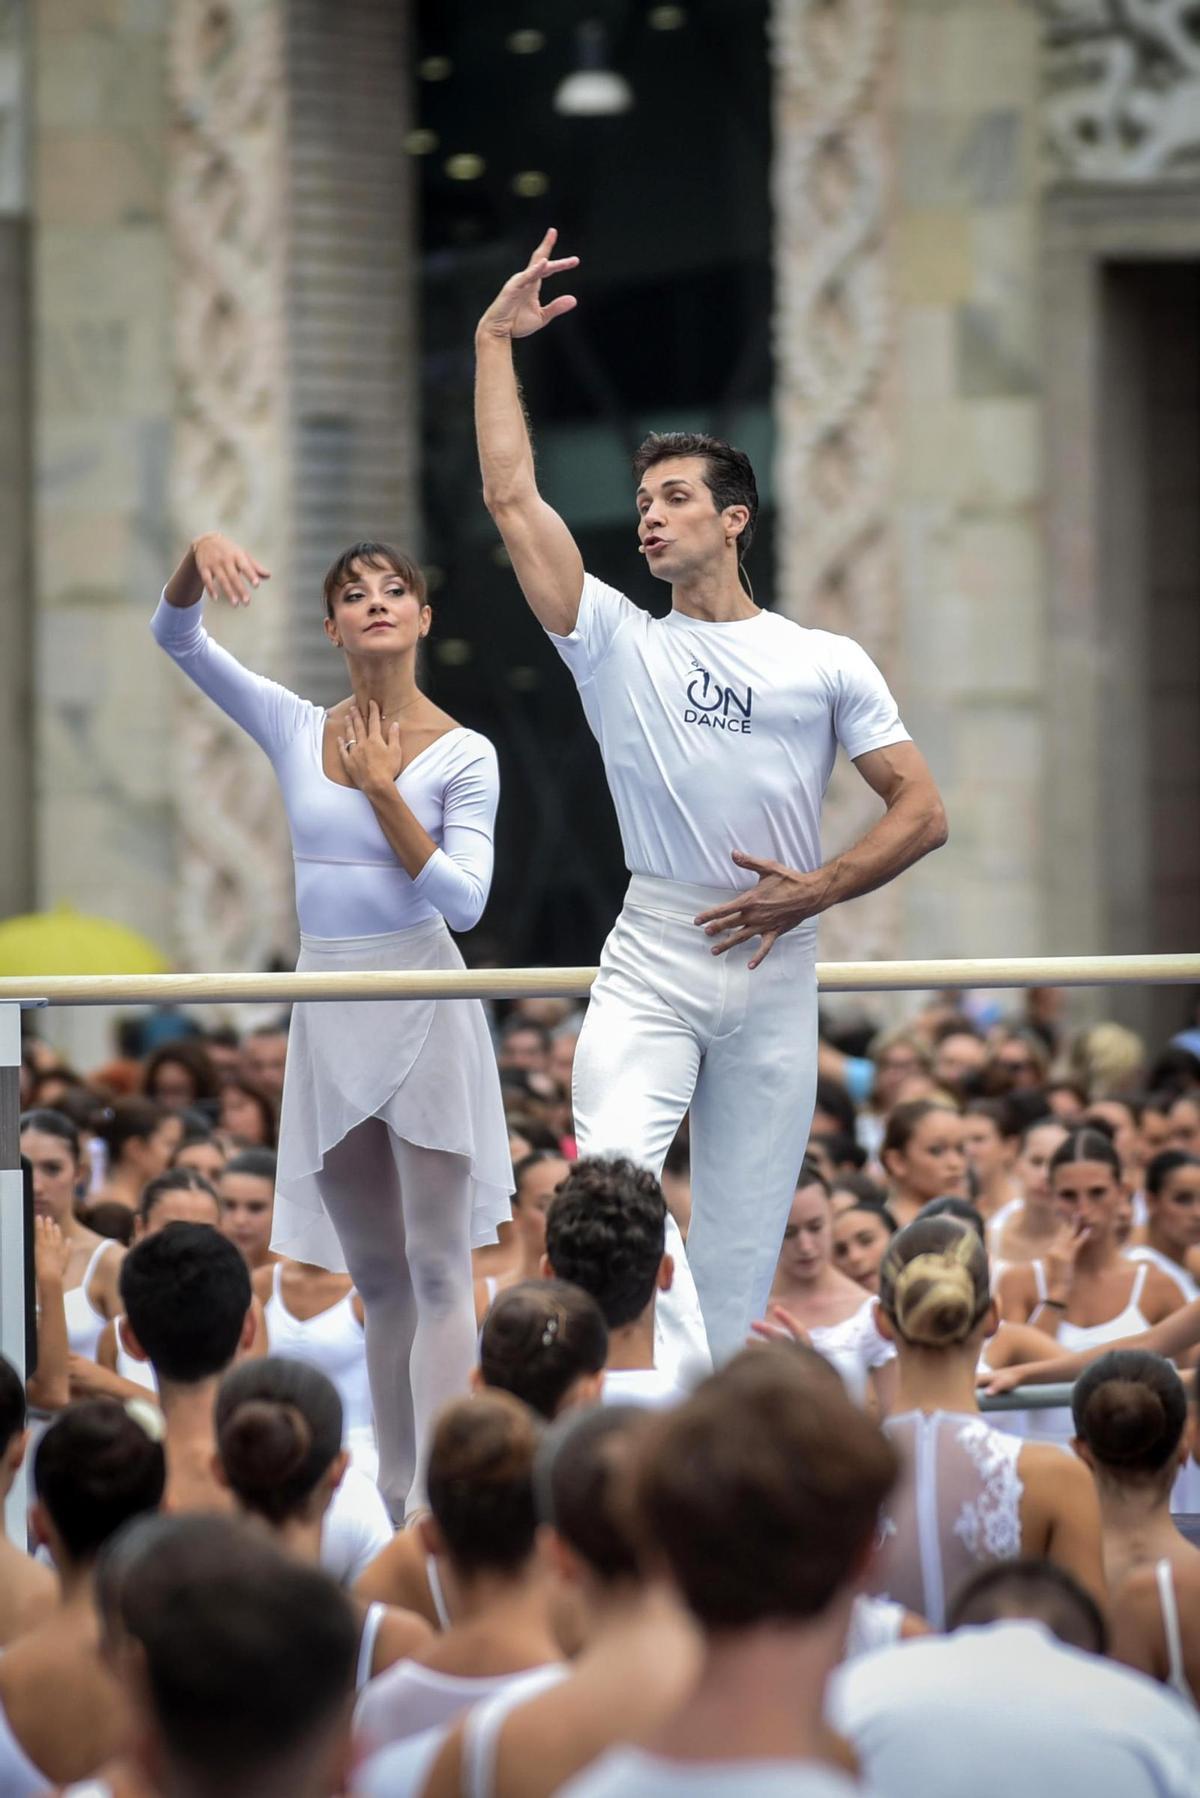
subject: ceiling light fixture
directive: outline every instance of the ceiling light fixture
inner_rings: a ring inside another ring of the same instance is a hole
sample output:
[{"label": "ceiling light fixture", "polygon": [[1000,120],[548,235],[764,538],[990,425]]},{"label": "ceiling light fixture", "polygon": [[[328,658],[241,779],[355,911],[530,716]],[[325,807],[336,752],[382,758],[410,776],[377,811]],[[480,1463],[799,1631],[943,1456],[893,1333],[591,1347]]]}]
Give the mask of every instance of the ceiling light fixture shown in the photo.
[{"label": "ceiling light fixture", "polygon": [[647,22],[651,29],[662,32],[672,31],[682,28],[686,22],[686,10],[682,5],[672,4],[661,4],[651,7],[647,17]]},{"label": "ceiling light fixture", "polygon": [[418,72],[422,80],[433,82],[445,80],[450,76],[453,70],[453,64],[450,58],[444,55],[430,55],[421,60],[418,66]]},{"label": "ceiling light fixture", "polygon": [[427,155],[438,147],[439,139],[436,132],[425,128],[415,128],[407,133],[403,140],[403,147],[408,154],[415,156]]},{"label": "ceiling light fixture", "polygon": [[633,91],[626,78],[608,66],[607,34],[601,22],[593,20],[581,24],[577,31],[577,68],[559,84],[554,96],[554,108],[561,114],[574,117],[616,115],[626,111],[633,105]]},{"label": "ceiling light fixture", "polygon": [[525,170],[519,172],[513,177],[511,185],[514,193],[523,198],[541,197],[549,190],[549,179],[546,173],[540,170]]},{"label": "ceiling light fixture", "polygon": [[482,157],[474,153],[458,153],[448,158],[444,165],[446,176],[457,181],[470,181],[478,178],[484,173],[486,165]]},{"label": "ceiling light fixture", "polygon": [[506,40],[508,50],[513,54],[524,55],[535,54],[545,48],[546,38],[544,31],[534,28],[523,28],[512,32]]}]

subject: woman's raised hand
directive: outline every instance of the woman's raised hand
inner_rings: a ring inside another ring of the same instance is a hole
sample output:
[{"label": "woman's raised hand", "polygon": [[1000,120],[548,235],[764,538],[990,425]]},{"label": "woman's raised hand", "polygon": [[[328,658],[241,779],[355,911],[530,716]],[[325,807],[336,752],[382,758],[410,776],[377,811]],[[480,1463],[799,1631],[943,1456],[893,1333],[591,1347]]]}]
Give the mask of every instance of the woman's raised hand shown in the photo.
[{"label": "woman's raised hand", "polygon": [[781,1304],[769,1304],[767,1318],[752,1322],[750,1342],[758,1340],[778,1340],[795,1342],[809,1348],[813,1347],[810,1334],[794,1313]]},{"label": "woman's raised hand", "polygon": [[218,532],[210,532],[197,537],[191,546],[198,573],[205,589],[214,600],[226,599],[232,606],[249,605],[252,593],[262,581],[270,578],[270,571],[232,540]]},{"label": "woman's raised hand", "polygon": [[62,1285],[69,1264],[71,1245],[59,1226],[53,1219],[39,1215],[35,1220],[34,1260],[36,1282],[39,1288],[51,1285]]},{"label": "woman's raised hand", "polygon": [[342,767],[351,784],[367,794],[393,786],[403,766],[399,723],[392,722],[385,735],[380,709],[376,701],[370,700],[366,719],[356,704],[351,704],[342,721],[337,738]]},{"label": "woman's raised hand", "polygon": [[573,309],[577,303],[574,295],[562,295],[543,306],[540,301],[540,289],[543,279],[578,266],[578,256],[551,260],[551,252],[557,238],[557,230],[551,227],[547,232],[524,270],[510,278],[480,320],[479,330],[497,337],[520,338],[533,334],[558,317]]}]

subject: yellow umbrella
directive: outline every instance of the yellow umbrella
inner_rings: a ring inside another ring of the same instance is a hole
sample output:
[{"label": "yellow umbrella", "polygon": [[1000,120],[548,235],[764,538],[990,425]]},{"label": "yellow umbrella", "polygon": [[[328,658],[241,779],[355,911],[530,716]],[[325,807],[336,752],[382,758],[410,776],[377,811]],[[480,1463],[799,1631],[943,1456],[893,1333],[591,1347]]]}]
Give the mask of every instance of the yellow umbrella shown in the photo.
[{"label": "yellow umbrella", "polygon": [[82,914],[64,903],[51,911],[12,917],[0,923],[0,976],[151,974],[169,971],[170,963],[155,943],[116,921]]}]

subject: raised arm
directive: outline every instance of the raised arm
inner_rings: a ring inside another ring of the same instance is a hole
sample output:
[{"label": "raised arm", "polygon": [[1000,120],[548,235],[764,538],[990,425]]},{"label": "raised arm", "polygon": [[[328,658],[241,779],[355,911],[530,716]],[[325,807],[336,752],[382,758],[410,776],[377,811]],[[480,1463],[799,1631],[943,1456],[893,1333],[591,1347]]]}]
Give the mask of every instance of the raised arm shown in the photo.
[{"label": "raised arm", "polygon": [[150,625],[157,642],[195,684],[272,756],[294,738],[311,708],[284,687],[248,670],[209,635],[202,621],[204,593],[217,600],[225,599],[233,606],[249,605],[254,591],[270,572],[229,539],[216,532],[196,537],[167,583]]},{"label": "raised arm", "polygon": [[542,279],[577,266],[578,258],[549,259],[557,233],[550,229],[524,270],[510,279],[481,319],[476,332],[476,426],[485,504],[500,532],[524,595],[543,628],[559,636],[569,635],[576,625],[584,574],[582,558],[568,527],[538,492],[532,446],[513,361],[513,339],[531,335],[576,306],[574,296],[564,294],[543,307],[539,298]]}]

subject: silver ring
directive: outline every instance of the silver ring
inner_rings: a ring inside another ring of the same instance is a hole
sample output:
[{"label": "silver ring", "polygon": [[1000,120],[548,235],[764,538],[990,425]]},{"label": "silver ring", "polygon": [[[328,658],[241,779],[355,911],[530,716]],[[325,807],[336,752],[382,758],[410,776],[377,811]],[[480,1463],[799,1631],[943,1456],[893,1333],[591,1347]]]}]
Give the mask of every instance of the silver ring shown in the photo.
[{"label": "silver ring", "polygon": [[353,748],[356,744],[356,739],[347,739],[345,742],[344,747],[348,749]]}]

